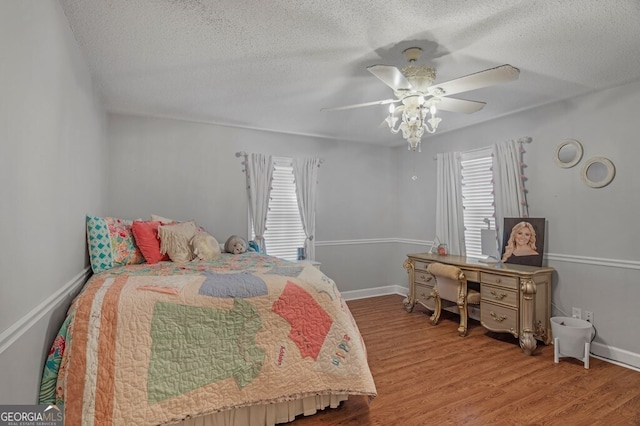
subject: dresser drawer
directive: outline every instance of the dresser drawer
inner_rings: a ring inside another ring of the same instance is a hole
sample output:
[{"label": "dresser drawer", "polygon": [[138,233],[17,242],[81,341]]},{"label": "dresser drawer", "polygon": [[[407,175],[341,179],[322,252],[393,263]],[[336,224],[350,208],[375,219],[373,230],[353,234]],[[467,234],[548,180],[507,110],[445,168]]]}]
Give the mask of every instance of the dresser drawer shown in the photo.
[{"label": "dresser drawer", "polygon": [[415,270],[414,275],[414,279],[416,284],[427,284],[433,286],[435,283],[432,275],[423,270]]},{"label": "dresser drawer", "polygon": [[487,283],[504,287],[512,288],[518,290],[518,278],[494,274],[486,273],[483,272],[481,275],[481,283]]},{"label": "dresser drawer", "polygon": [[433,286],[423,285],[416,283],[415,288],[415,293],[416,301],[420,303],[425,306],[431,310],[435,310],[435,299],[430,297],[433,290]]},{"label": "dresser drawer", "polygon": [[518,335],[518,310],[511,308],[490,303],[483,300],[481,302],[481,322],[484,327],[492,331],[505,332],[509,332],[517,337]]},{"label": "dresser drawer", "polygon": [[414,262],[414,267],[416,271],[421,270],[426,271],[428,266],[430,262],[427,262],[416,260]]},{"label": "dresser drawer", "polygon": [[466,270],[464,270],[465,278],[466,276],[467,281],[474,282],[480,282],[480,277],[479,279],[480,274],[478,271]]},{"label": "dresser drawer", "polygon": [[516,290],[508,289],[487,284],[482,284],[481,289],[481,298],[487,301],[503,304],[516,308],[518,307],[518,293]]}]

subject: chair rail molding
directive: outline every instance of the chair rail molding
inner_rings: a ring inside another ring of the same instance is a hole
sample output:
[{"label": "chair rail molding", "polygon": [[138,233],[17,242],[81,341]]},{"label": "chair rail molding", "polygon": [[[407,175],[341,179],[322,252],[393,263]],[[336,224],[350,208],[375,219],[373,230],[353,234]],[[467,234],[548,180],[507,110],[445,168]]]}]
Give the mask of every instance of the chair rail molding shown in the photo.
[{"label": "chair rail molding", "polygon": [[640,270],[640,261],[636,261],[620,259],[616,259],[593,257],[573,255],[569,255],[549,253],[544,257],[548,260],[562,262],[586,264],[597,266],[602,266],[616,268]]},{"label": "chair rail molding", "polygon": [[87,280],[91,271],[90,267],[87,267],[59,289],[0,334],[0,355],[6,350],[50,311],[61,302],[66,299],[70,302]]},{"label": "chair rail molding", "polygon": [[[548,253],[544,255],[544,259],[548,261],[553,261],[586,264],[597,266],[603,266],[616,268],[640,270],[640,261],[621,259],[616,259],[595,257],[552,253]],[[379,244],[387,244],[391,243],[424,246],[430,248],[434,241],[402,238],[372,238],[370,239],[329,240],[316,242],[316,247],[322,247],[352,245]]]}]

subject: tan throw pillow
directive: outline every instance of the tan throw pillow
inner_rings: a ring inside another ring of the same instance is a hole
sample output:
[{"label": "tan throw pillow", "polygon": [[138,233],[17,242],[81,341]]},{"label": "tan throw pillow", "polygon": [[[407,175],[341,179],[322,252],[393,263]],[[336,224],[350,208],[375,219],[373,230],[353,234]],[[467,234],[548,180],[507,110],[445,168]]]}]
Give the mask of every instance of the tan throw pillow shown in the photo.
[{"label": "tan throw pillow", "polygon": [[177,222],[175,220],[152,214],[151,217],[151,221],[157,221],[162,223],[163,225],[168,224],[172,224]]},{"label": "tan throw pillow", "polygon": [[198,259],[208,261],[218,259],[221,255],[221,251],[220,246],[216,239],[211,235],[204,231],[202,232],[197,232],[192,239],[191,242],[194,254]]},{"label": "tan throw pillow", "polygon": [[191,221],[167,225],[162,225],[158,227],[158,235],[161,241],[160,253],[164,254],[168,254],[170,258],[173,262],[182,263],[189,262],[195,257],[190,242],[197,230],[195,222]]}]

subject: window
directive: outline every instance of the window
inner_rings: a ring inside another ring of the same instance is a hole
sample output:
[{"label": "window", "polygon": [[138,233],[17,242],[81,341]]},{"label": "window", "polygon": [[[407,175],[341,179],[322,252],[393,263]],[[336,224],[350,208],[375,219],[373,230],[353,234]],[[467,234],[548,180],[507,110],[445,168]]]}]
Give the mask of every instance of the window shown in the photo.
[{"label": "window", "polygon": [[[292,158],[273,157],[274,166],[272,188],[270,195],[269,208],[267,215],[266,230],[264,235],[267,254],[288,260],[297,260],[297,247],[303,247],[306,238],[300,217],[293,172]],[[251,239],[256,237],[251,225]]]},{"label": "window", "polygon": [[494,213],[495,212],[493,191],[492,154],[491,147],[481,150],[463,153],[461,158],[462,178],[462,191],[464,212],[465,242],[466,255],[475,257],[486,258],[482,253],[481,234],[481,229],[496,229]]}]

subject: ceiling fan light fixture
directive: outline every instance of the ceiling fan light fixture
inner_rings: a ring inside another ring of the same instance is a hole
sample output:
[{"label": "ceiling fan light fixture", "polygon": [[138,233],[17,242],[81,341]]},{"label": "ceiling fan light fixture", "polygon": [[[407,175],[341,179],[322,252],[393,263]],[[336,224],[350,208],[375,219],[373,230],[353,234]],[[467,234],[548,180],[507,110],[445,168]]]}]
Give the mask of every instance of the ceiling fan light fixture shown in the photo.
[{"label": "ceiling fan light fixture", "polygon": [[[389,104],[389,113],[385,121],[393,134],[402,131],[403,138],[407,140],[409,150],[420,151],[420,141],[425,132],[432,134],[435,133],[442,119],[436,115],[438,109],[468,114],[478,111],[484,107],[485,103],[449,97],[452,95],[512,81],[518,79],[519,69],[507,64],[434,85],[436,70],[432,67],[416,64],[423,50],[415,46],[402,51],[409,64],[401,69],[393,66],[379,64],[368,66],[367,70],[392,89],[396,98],[331,108],[325,108],[321,110],[341,110],[381,104]],[[394,102],[402,104],[395,107]]]},{"label": "ceiling fan light fixture", "polygon": [[411,47],[404,50],[403,54],[408,62],[413,62],[417,61],[420,57],[422,53],[422,49],[418,47]]},{"label": "ceiling fan light fixture", "polygon": [[[400,124],[396,127],[398,119],[390,108],[389,116],[385,119],[392,133],[397,133],[402,130],[403,137],[408,143],[408,149],[420,152],[420,141],[425,132],[431,134],[435,133],[442,119],[436,116],[437,112],[436,105],[440,102],[440,98],[431,98],[426,101],[423,95],[406,97],[403,101],[403,107]],[[432,116],[427,120],[427,114]]]},{"label": "ceiling fan light fixture", "polygon": [[421,65],[414,65],[410,64],[402,68],[401,72],[409,82],[416,92],[427,93],[428,89],[432,84],[436,77],[436,70],[432,67]]}]

